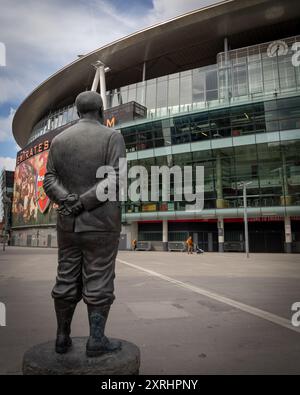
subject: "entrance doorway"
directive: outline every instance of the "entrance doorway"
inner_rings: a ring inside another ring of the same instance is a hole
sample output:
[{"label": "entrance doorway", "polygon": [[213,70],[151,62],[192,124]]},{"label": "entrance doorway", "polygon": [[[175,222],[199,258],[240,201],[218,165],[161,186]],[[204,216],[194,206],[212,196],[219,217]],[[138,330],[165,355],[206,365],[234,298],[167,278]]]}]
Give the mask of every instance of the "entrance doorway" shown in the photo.
[{"label": "entrance doorway", "polygon": [[119,246],[119,250],[126,250],[127,248],[127,236],[126,234],[122,234],[120,235]]},{"label": "entrance doorway", "polygon": [[193,232],[193,240],[194,244],[198,245],[201,249],[207,252],[211,252],[216,251],[218,241],[217,238],[217,233],[215,232],[199,231],[201,232]]}]

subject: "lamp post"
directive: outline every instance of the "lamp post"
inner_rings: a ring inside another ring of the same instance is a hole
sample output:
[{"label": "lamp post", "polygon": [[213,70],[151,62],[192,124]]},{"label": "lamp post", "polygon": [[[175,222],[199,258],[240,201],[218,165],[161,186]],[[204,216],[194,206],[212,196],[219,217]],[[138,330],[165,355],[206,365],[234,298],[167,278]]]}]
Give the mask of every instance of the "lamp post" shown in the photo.
[{"label": "lamp post", "polygon": [[244,222],[245,240],[245,247],[246,257],[249,258],[249,239],[248,224],[247,205],[247,185],[251,184],[253,182],[249,181],[251,182],[241,182],[237,185],[243,188],[243,198],[244,218]]}]

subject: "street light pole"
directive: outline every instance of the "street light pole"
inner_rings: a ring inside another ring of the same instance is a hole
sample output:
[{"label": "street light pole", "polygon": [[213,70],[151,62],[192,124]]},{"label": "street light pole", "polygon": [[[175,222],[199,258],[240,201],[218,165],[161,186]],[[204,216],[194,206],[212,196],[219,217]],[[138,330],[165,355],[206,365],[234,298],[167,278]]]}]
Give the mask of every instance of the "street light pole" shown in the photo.
[{"label": "street light pole", "polygon": [[247,258],[249,258],[249,240],[248,225],[247,206],[247,198],[246,183],[243,183],[243,199],[244,205],[244,221],[245,239],[245,250]]},{"label": "street light pole", "polygon": [[252,183],[253,182],[240,182],[239,185],[240,186],[243,188],[243,198],[244,218],[244,222],[245,242],[245,247],[246,257],[249,258],[249,241],[248,222],[247,203],[247,189],[246,191],[247,185],[248,185]]}]

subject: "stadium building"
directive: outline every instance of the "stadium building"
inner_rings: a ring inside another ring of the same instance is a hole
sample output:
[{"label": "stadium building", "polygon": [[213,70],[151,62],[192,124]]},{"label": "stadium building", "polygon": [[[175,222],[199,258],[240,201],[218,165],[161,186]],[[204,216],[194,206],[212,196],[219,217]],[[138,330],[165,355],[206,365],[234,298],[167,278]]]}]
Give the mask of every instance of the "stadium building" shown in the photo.
[{"label": "stadium building", "polygon": [[247,200],[249,224],[250,252],[300,252],[300,0],[231,0],[195,11],[143,30],[82,56],[53,75],[34,90],[19,107],[13,120],[13,132],[15,139],[22,149],[17,156],[14,186],[12,238],[13,245],[42,246],[56,246],[55,209],[44,193],[42,185],[51,139],[77,120],[74,104],[76,95],[85,90],[95,90],[100,92],[104,101],[106,126],[117,128],[123,135],[126,143],[129,166],[198,165],[205,168],[205,201],[203,210],[188,211],[186,202],[163,201],[134,203],[128,200],[123,206],[121,248],[129,248],[132,239],[151,243],[152,249],[166,249],[168,245],[176,247],[189,236],[205,251],[244,251],[243,197],[240,182],[247,182]]}]

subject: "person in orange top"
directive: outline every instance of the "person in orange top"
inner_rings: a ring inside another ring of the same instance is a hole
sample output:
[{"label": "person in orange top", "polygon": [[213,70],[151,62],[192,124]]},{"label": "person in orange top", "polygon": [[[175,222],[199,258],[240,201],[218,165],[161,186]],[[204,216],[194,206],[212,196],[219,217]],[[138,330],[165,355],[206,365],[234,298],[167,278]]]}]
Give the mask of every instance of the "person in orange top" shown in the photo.
[{"label": "person in orange top", "polygon": [[193,241],[191,235],[186,241],[187,246],[187,250],[188,254],[193,254]]},{"label": "person in orange top", "polygon": [[134,239],[132,241],[132,250],[135,251],[137,247],[137,241],[138,240]]}]

